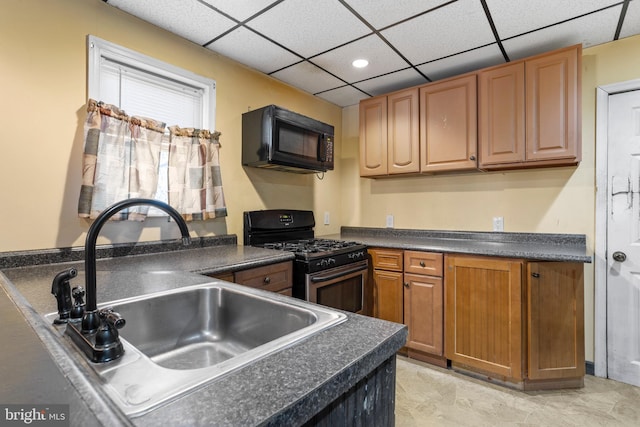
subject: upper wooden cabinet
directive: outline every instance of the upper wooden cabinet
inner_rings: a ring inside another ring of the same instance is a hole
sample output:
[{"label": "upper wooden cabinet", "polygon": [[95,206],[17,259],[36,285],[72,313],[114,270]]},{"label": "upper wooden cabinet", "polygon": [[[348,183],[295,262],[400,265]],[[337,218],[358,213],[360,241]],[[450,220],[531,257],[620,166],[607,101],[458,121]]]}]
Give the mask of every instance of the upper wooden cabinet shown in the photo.
[{"label": "upper wooden cabinet", "polygon": [[580,101],[581,45],[571,47],[500,66],[486,69],[478,72],[479,86],[479,167],[486,170],[569,165],[575,165],[581,160]]},{"label": "upper wooden cabinet", "polygon": [[472,74],[426,85],[420,87],[420,172],[451,171],[477,169],[477,98],[476,75]]},{"label": "upper wooden cabinet", "polygon": [[359,145],[360,153],[360,176],[379,176],[388,174],[387,161],[387,96],[381,96],[361,101],[359,108],[359,129],[360,141]]},{"label": "upper wooden cabinet", "polygon": [[372,98],[362,101],[360,105],[360,176],[383,176],[389,174],[398,174],[415,173],[419,171],[419,138],[418,89],[414,88],[397,92],[384,96]]},{"label": "upper wooden cabinet", "polygon": [[581,44],[491,68],[361,101],[360,106],[360,175],[364,177],[379,177],[407,174],[473,170],[492,170],[574,165],[581,161]]}]

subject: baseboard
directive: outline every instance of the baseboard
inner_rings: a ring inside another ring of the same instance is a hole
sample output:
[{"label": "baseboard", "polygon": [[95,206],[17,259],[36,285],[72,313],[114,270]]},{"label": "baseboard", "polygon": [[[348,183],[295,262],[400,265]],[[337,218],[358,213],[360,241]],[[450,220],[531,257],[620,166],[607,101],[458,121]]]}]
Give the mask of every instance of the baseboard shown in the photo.
[{"label": "baseboard", "polygon": [[595,367],[594,362],[588,361],[587,361],[585,363],[585,374],[590,375],[595,375]]}]

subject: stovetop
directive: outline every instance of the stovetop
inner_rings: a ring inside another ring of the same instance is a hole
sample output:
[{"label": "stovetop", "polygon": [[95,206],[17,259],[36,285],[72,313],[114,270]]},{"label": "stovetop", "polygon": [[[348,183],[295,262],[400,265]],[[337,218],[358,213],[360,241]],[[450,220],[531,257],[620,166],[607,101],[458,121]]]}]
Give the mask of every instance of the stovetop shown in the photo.
[{"label": "stovetop", "polygon": [[327,239],[314,238],[312,239],[305,239],[284,241],[264,243],[257,246],[264,247],[262,248],[287,251],[295,253],[297,257],[308,258],[315,258],[327,256],[333,256],[345,253],[360,251],[367,248],[366,246],[356,242]]}]

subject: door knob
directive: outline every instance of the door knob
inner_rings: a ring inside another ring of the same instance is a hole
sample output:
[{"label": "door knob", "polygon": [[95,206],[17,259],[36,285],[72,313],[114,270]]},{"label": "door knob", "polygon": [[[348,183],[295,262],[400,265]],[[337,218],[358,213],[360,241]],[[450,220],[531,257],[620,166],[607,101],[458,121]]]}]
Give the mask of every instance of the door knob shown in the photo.
[{"label": "door knob", "polygon": [[620,262],[624,262],[626,259],[626,255],[625,253],[620,251],[615,251],[612,256],[614,260],[615,261]]}]

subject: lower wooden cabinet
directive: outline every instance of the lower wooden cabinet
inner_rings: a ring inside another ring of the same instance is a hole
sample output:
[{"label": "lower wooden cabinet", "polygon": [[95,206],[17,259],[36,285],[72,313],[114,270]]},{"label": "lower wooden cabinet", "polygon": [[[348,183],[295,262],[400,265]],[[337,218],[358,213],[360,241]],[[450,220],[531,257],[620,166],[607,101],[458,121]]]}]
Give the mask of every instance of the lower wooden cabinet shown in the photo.
[{"label": "lower wooden cabinet", "polygon": [[582,387],[585,367],[584,352],[584,316],[583,265],[579,263],[557,262],[529,262],[525,260],[455,255],[447,255],[445,259],[445,355],[456,369],[473,372],[522,389],[541,389]]},{"label": "lower wooden cabinet", "polygon": [[528,359],[528,378],[532,380],[550,381],[567,378],[581,378],[585,375],[584,306],[583,265],[576,263],[554,262],[532,262],[527,265]]},{"label": "lower wooden cabinet", "polygon": [[443,356],[444,347],[443,342],[443,283],[441,277],[436,277],[405,273],[404,306],[404,321],[409,330],[407,345],[408,349],[415,350],[435,356]]},{"label": "lower wooden cabinet", "polygon": [[373,277],[374,283],[374,316],[378,318],[398,323],[403,323],[403,276],[402,272],[379,270],[374,269]]},{"label": "lower wooden cabinet", "polygon": [[372,258],[373,275],[374,317],[398,323],[404,323],[403,316],[403,251],[394,249],[369,249],[368,251]]},{"label": "lower wooden cabinet", "polygon": [[446,285],[445,304],[446,357],[461,367],[499,377],[503,382],[509,379],[522,380],[523,325],[522,318],[522,261],[479,257],[447,256],[445,274]]},{"label": "lower wooden cabinet", "polygon": [[369,249],[373,262],[374,316],[383,319],[407,325],[408,335],[406,346],[403,351],[410,357],[442,366],[447,366],[444,356],[443,331],[443,291],[442,270],[443,254],[418,251],[406,251],[390,249]]},{"label": "lower wooden cabinet", "polygon": [[288,261],[279,263],[262,266],[254,268],[210,276],[220,279],[251,287],[279,293],[288,296],[292,296],[292,261]]}]

